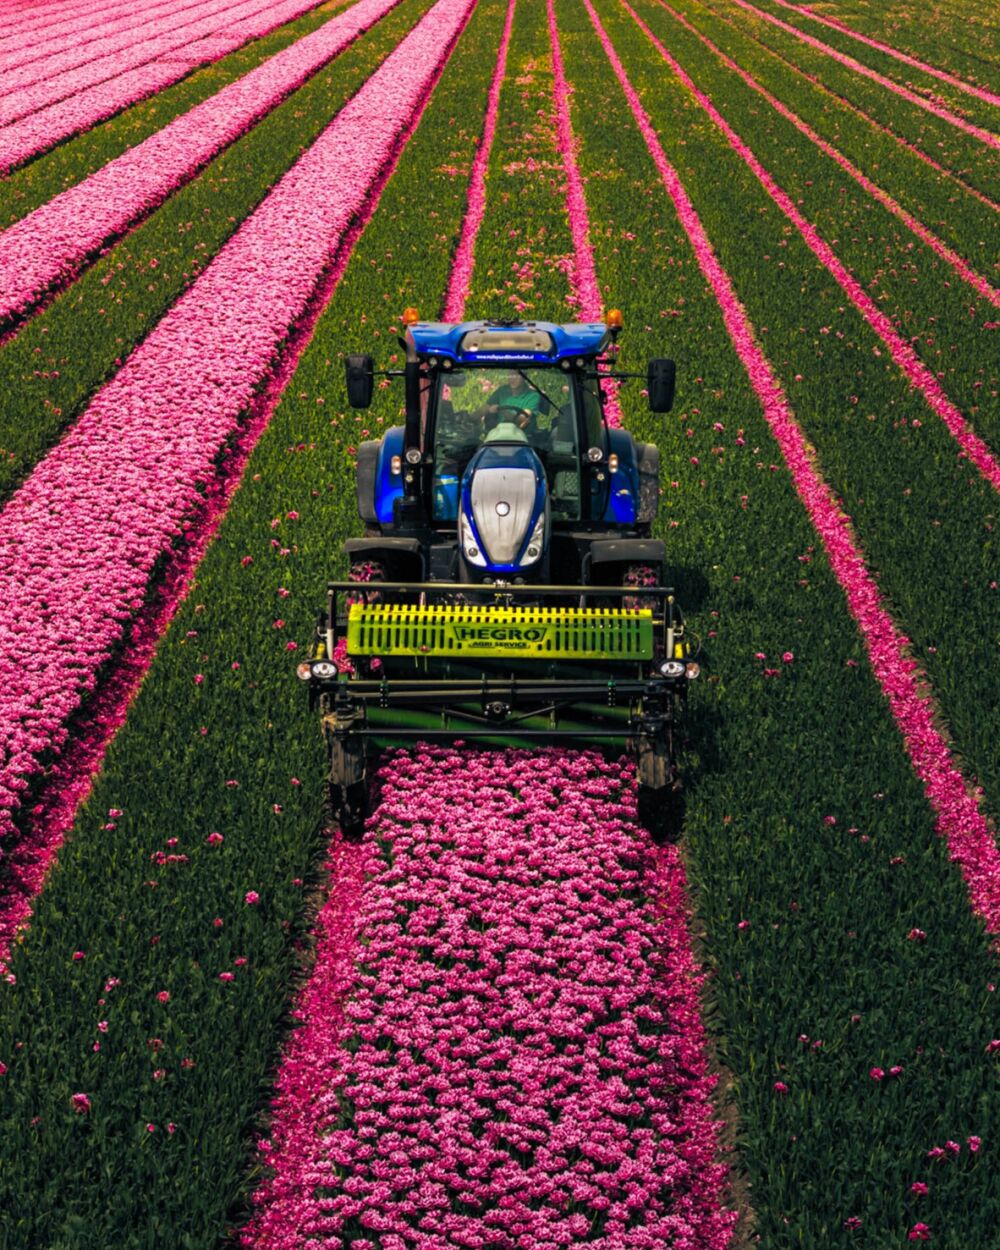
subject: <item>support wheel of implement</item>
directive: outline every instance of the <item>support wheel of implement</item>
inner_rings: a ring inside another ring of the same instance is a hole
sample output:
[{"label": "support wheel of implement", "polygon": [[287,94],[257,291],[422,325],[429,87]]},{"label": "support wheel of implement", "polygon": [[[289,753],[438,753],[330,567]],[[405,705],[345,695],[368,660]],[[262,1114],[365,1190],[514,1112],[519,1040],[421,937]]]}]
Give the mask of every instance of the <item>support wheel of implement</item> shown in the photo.
[{"label": "support wheel of implement", "polygon": [[[645,587],[658,585],[660,581],[660,569],[652,565],[632,563],[626,565],[622,581],[623,586]],[[651,607],[654,601],[648,597],[639,595],[633,596],[626,595],[621,599],[622,609],[631,610]]]},{"label": "support wheel of implement", "polygon": [[684,819],[684,793],[681,786],[676,783],[656,789],[640,785],[638,791],[638,815],[640,823],[649,831],[654,842],[659,845],[678,842]]},{"label": "support wheel of implement", "polygon": [[[359,593],[349,592],[346,598],[347,606],[357,603],[371,604],[383,601],[384,593],[378,588],[378,584],[386,581],[385,566],[379,561],[366,560],[353,563],[348,571],[348,580],[359,584]],[[371,584],[372,589],[366,589]],[[366,588],[360,589],[363,584]]]},{"label": "support wheel of implement", "polygon": [[362,781],[345,785],[331,784],[329,797],[331,807],[346,840],[354,842],[361,840],[368,811],[368,795],[366,782]]}]

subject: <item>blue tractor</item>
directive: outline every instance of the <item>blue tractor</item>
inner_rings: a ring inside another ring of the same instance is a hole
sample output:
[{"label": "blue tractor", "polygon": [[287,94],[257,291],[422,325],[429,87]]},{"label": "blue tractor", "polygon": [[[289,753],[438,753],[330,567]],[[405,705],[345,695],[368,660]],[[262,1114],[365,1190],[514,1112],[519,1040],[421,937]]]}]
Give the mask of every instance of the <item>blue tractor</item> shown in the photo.
[{"label": "blue tractor", "polygon": [[[601,383],[645,376],[651,410],[666,413],[673,402],[675,367],[669,359],[652,360],[645,375],[620,373],[614,366],[621,314],[612,310],[605,323],[471,321],[460,324],[425,323],[407,309],[404,335],[405,365],[379,375],[405,381],[405,422],[357,449],[357,501],[366,536],[348,540],[349,579],[331,582],[312,652],[298,669],[320,711],[328,750],[330,806],[347,834],[359,833],[368,809],[368,765],[375,746],[418,739],[508,744],[574,741],[632,753],[637,761],[639,815],[659,838],[673,839],[680,829],[681,791],[675,749],[679,705],[697,672],[672,589],[663,585],[664,544],[650,535],[659,500],[659,451],[605,420]],[[376,373],[371,355],[349,355],[346,366],[349,403],[359,410],[371,405]]]}]

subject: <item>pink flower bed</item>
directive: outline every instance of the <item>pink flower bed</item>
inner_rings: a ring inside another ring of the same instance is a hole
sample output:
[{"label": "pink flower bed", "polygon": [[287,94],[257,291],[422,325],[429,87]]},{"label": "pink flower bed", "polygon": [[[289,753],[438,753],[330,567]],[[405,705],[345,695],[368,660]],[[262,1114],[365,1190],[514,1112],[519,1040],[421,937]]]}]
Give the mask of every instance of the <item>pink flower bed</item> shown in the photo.
[{"label": "pink flower bed", "polygon": [[43,27],[29,42],[21,41],[19,47],[5,55],[0,54],[0,96],[8,95],[17,89],[49,78],[58,73],[81,66],[106,55],[133,48],[149,30],[158,35],[177,29],[205,12],[204,0],[186,0],[180,4],[164,0],[162,4],[149,7],[146,11],[124,10],[113,16],[98,3],[74,21],[57,33]]},{"label": "pink flower bed", "polygon": [[[62,88],[50,88],[50,94],[60,96],[57,101],[44,106],[36,102],[32,113],[0,127],[0,173],[6,172],[64,139],[101,121],[139,100],[172,84],[197,64],[217,59],[251,39],[259,37],[315,7],[315,0],[287,0],[264,7],[253,0],[254,20],[228,26],[225,20],[209,19],[200,30],[189,29],[186,40],[175,40],[174,48],[187,44],[188,57],[172,62],[162,48],[157,59],[128,69],[119,56],[113,73],[89,88],[75,83],[62,99]],[[214,35],[213,43],[194,53],[191,49],[208,34]]]},{"label": "pink flower bed", "polygon": [[883,313],[861,284],[838,258],[715,107],[627,2],[621,3],[673,71],[725,136],[730,146],[751,169],[771,198],[794,225],[809,248],[835,279],[861,314],[886,345],[893,359],[910,381],[924,396],[929,406],[942,420],[965,454],[995,489],[1000,490],[1000,465],[985,442],[972,430],[959,410],[949,399],[933,371],[925,365],[911,345],[895,329],[890,318]]},{"label": "pink flower bed", "polygon": [[764,19],[841,64],[884,87],[889,91],[978,139],[989,146],[1000,150],[1000,136],[975,125],[933,101],[925,98],[805,32],[744,0],[732,0],[739,6],[756,17]]},{"label": "pink flower bed", "polygon": [[29,310],[51,286],[72,275],[86,258],[151,210],[212,158],[394,7],[400,0],[363,0],[178,118],[83,181],[52,199],[0,235],[0,324]]},{"label": "pink flower bed", "polygon": [[[202,0],[197,7],[177,17],[165,17],[150,24],[145,38],[136,39],[131,35],[118,37],[122,47],[109,53],[98,55],[79,64],[81,53],[69,52],[59,53],[24,69],[29,80],[0,99],[0,125],[5,125],[89,87],[93,86],[166,55],[204,36],[213,34],[240,19],[261,11],[264,0]],[[16,70],[12,77],[19,78]]]},{"label": "pink flower bed", "polygon": [[979,274],[975,273],[964,260],[843,155],[722,51],[681,14],[671,9],[671,15],[683,26],[698,38],[720,61],[737,74],[752,89],[764,98],[778,113],[789,121],[865,190],[898,218],[981,295],[996,307],[1000,307],[1000,292]]},{"label": "pink flower bed", "polygon": [[937,816],[937,831],[948,840],[951,858],[961,865],[973,905],[992,933],[1000,930],[1000,853],[978,802],[934,722],[932,710],[923,695],[929,683],[907,651],[909,640],[900,634],[887,610],[845,516],[817,470],[801,430],[768,361],[757,342],[752,325],[716,255],[680,179],[663,152],[651,122],[589,0],[583,1],[617,76],[705,276],[717,297],[729,334],[763,406],[765,416],[791,472],[796,488],[825,546],[831,564],[867,646],[873,670],[887,698],[918,777]]},{"label": "pink flower bed", "polygon": [[239,421],[351,224],[433,82],[475,0],[439,0],[307,151],[94,401],[64,441],[38,467],[0,515],[0,837],[14,832],[14,814],[47,755],[62,749],[68,719],[93,689],[130,616],[142,606],[150,574],[201,499],[197,486],[214,477],[214,458]]},{"label": "pink flower bed", "polygon": [[865,45],[876,49],[910,66],[946,82],[960,90],[974,96],[981,101],[1000,106],[1000,95],[996,94],[967,82],[948,72],[935,67],[889,45],[854,30],[840,20],[813,12],[809,6],[790,3],[786,0],[774,0],[778,5],[844,34]]},{"label": "pink flower bed", "polygon": [[[633,772],[626,763],[609,766],[595,753],[418,750],[390,757],[380,770],[383,801],[339,888],[339,917],[324,920],[321,937],[334,962],[321,961],[299,1009],[305,1019],[282,1070],[273,1131],[262,1152],[277,1174],[257,1193],[258,1210],[240,1239],[245,1246],[290,1248],[317,1237],[325,1247],[404,1248],[574,1246],[720,1250],[728,1244],[736,1214],[719,1207],[726,1169],[715,1161],[717,1138],[697,1000],[702,978],[691,960],[681,865],[675,848],[657,852],[634,823]],[[358,933],[353,991],[342,1009],[323,992],[346,989],[345,948]]]},{"label": "pink flower bed", "polygon": [[191,586],[193,574],[218,529],[251,455],[300,359],[319,318],[340,281],[356,242],[376,209],[383,188],[394,171],[398,155],[418,125],[433,88],[433,81],[420,106],[412,115],[391,159],[384,162],[364,204],[340,244],[335,263],[326,271],[284,345],[282,356],[251,403],[249,415],[229,444],[231,453],[215,479],[206,487],[205,501],[185,524],[184,543],[168,557],[156,592],[133,620],[128,639],[115,658],[114,668],[87,703],[86,724],[75,729],[60,757],[48,771],[41,799],[19,823],[20,838],[6,849],[0,893],[0,973],[17,932],[29,923],[34,897],[41,888],[53,857],[73,824],[78,806],[87,798],[110,744],[123,724],[161,639]]}]

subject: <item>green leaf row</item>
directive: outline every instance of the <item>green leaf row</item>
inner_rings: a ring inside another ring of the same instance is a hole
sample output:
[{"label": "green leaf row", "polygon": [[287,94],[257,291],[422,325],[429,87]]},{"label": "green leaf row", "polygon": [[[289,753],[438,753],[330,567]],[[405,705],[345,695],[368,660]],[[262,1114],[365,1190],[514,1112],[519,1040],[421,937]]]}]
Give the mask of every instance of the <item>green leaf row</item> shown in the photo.
[{"label": "green leaf row", "polygon": [[[862,546],[897,619],[926,670],[966,767],[985,787],[992,812],[1000,812],[1000,724],[990,695],[1000,617],[993,532],[997,510],[995,489],[959,454],[954,438],[888,357],[885,347],[690,94],[670,73],[642,30],[618,6],[599,0],[598,7],[655,124],[661,124],[663,149],[678,170],[811,443],[817,450],[823,473],[853,519]],[[636,9],[654,30],[668,20],[656,3],[637,0]],[[793,166],[798,145],[782,135],[782,151]],[[668,36],[681,53],[683,41],[671,31]],[[719,93],[718,104],[724,112],[730,103]]]},{"label": "green leaf row", "polygon": [[909,4],[906,0],[853,0],[832,4],[825,14],[844,22],[859,32],[887,43],[961,77],[971,83],[989,88],[996,85],[996,67],[1000,59],[1000,23],[993,0],[941,0],[930,6]]},{"label": "green leaf row", "polygon": [[[955,1250],[989,1250],[1000,1211],[995,1175],[995,1061],[984,1052],[1000,1024],[993,957],[921,791],[845,603],[669,200],[580,0],[558,2],[599,279],[625,317],[623,362],[634,368],[662,345],[678,358],[678,411],[666,418],[652,417],[626,392],[626,416],[637,434],[660,441],[664,459],[663,532],[678,596],[704,640],[705,678],[689,699],[689,796],[683,849],[701,938],[699,954],[712,975],[705,1017],[715,1034],[719,1062],[731,1077],[743,1198],[753,1213],[745,1236],[775,1250],[805,1247],[899,1249],[918,1220],[931,1225],[934,1243]],[[734,215],[723,202],[710,222],[707,204],[734,176],[719,154],[710,184],[694,177],[697,125],[677,98],[668,113],[660,104],[662,69],[614,18],[613,3],[596,7],[719,249],[755,251],[756,204]],[[957,1160],[932,1165],[925,1153],[949,1139],[962,1144]],[[769,326],[794,285],[769,290]],[[900,1075],[875,1082],[868,1071],[900,1065]],[[924,1180],[931,1189],[926,1199],[910,1193],[911,1182]],[[978,1154],[965,1143],[972,1134],[984,1138]]]},{"label": "green leaf row", "polygon": [[230,83],[242,77],[276,53],[325,24],[352,0],[332,0],[204,68],[198,69],[170,87],[127,108],[115,116],[70,139],[0,180],[0,223],[6,228],[70,187],[78,183]]},{"label": "green leaf row", "polygon": [[433,0],[411,0],[389,14],[219,156],[114,247],[0,349],[0,503],[23,481],[99,387],[117,372],[132,351],[186,289],[273,186],[423,14]]},{"label": "green leaf row", "polygon": [[[465,208],[467,174],[482,127],[491,64],[506,12],[505,0],[486,0],[477,7],[281,402],[250,460],[245,479],[147,676],[146,681],[39,899],[28,935],[11,956],[16,985],[0,984],[0,1187],[3,1249],[89,1250],[216,1246],[256,1183],[252,1126],[264,1110],[308,919],[304,897],[319,886],[326,837],[319,821],[325,764],[317,723],[296,680],[290,641],[305,643],[329,576],[341,569],[340,539],[358,528],[352,484],[353,445],[399,411],[399,392],[378,390],[371,414],[343,416],[343,351],[370,347],[383,358],[395,349],[394,315],[407,304],[441,300]],[[74,1113],[72,1094],[87,1093],[91,1112]],[[188,857],[186,862],[151,862],[157,852]]]},{"label": "green leaf row", "polygon": [[[960,183],[941,174],[889,134],[876,128],[817,82],[696,0],[670,0],[670,9],[679,13],[843,154],[989,279],[996,276],[989,242],[996,230],[997,214]],[[711,58],[701,53],[699,62],[707,64]],[[759,115],[767,115],[762,101]]]},{"label": "green leaf row", "polygon": [[[919,95],[940,104],[974,124],[995,131],[1000,123],[998,108],[939,78],[831,27],[819,23],[773,0],[752,0],[755,7],[834,49]],[[928,64],[941,69],[936,55],[926,57]],[[892,36],[882,41],[894,47]],[[824,12],[820,16],[830,16]]]},{"label": "green leaf row", "polygon": [[770,23],[732,5],[719,6],[715,0],[704,0],[705,7],[722,17],[791,64],[812,76],[831,92],[859,108],[950,170],[970,185],[990,196],[994,195],[997,182],[998,154],[974,137],[957,129],[950,123],[913,104]]}]

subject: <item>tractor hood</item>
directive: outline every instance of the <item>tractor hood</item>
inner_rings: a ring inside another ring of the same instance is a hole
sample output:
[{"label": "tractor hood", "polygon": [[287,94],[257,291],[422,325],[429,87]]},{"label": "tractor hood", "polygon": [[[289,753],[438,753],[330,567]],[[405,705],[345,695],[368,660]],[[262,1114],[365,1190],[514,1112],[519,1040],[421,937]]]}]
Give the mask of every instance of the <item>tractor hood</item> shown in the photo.
[{"label": "tractor hood", "polygon": [[545,474],[538,456],[529,446],[515,443],[500,443],[482,447],[470,461],[462,480],[459,541],[463,556],[470,566],[495,572],[513,572],[534,567],[542,559],[548,542],[548,504]]}]

